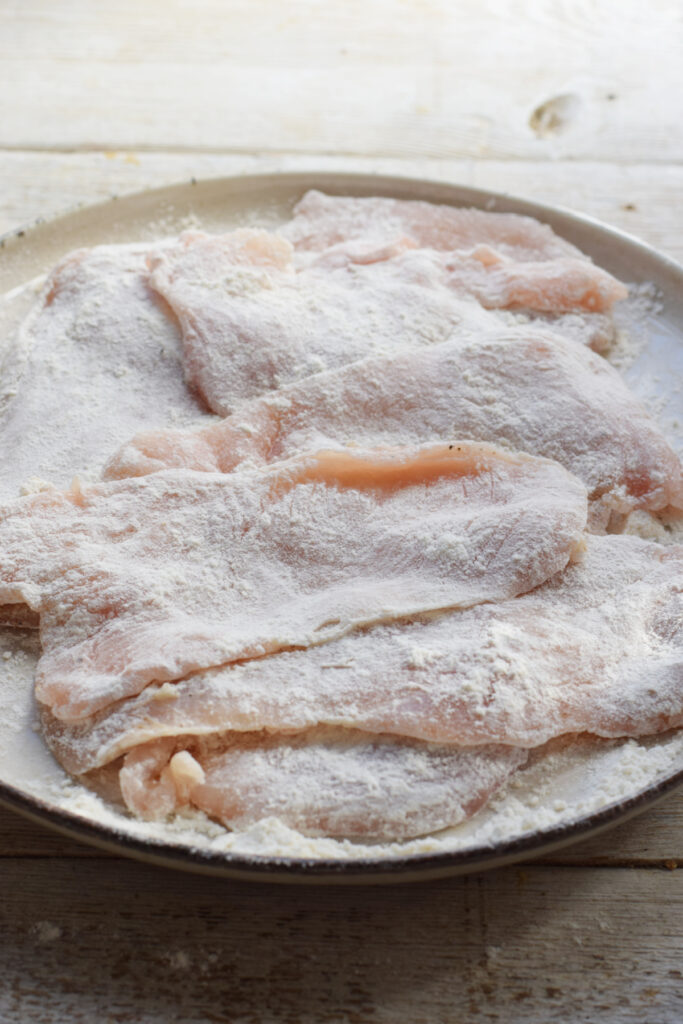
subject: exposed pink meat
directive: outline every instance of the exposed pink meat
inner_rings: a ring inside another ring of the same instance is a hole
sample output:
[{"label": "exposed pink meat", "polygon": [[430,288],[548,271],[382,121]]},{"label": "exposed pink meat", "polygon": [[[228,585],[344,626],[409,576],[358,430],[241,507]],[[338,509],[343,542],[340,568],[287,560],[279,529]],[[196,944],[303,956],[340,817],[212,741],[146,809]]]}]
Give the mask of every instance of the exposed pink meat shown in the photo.
[{"label": "exposed pink meat", "polygon": [[292,646],[322,643],[362,624],[433,609],[506,598],[536,586],[564,567],[580,543],[587,515],[584,485],[555,463],[470,442],[369,452],[320,452],[261,469],[226,475],[177,470],[68,492],[47,492],[6,505],[0,517],[0,602],[24,602],[41,614],[42,655],[36,678],[36,696],[59,717],[76,720],[122,697],[136,694],[151,681],[180,678],[199,669]]},{"label": "exposed pink meat", "polygon": [[351,258],[360,259],[364,253],[400,241],[403,246],[410,244],[447,253],[445,264],[452,286],[476,297],[486,308],[522,308],[559,313],[572,310],[607,311],[628,292],[613,276],[597,267],[575,247],[556,236],[549,227],[529,217],[445,206],[412,200],[328,196],[312,190],[296,205],[293,219],[282,231],[298,249],[319,252],[339,248]]},{"label": "exposed pink meat", "polygon": [[444,744],[473,745],[497,743],[536,748],[556,736],[584,732],[611,738],[659,733],[683,724],[683,547],[665,547],[628,536],[588,537],[585,558],[531,592],[501,603],[486,604],[420,621],[379,625],[304,651],[292,651],[201,674],[166,687],[151,686],[141,695],[74,726],[46,719],[48,742],[67,770],[82,774],[111,761],[133,747],[163,738],[192,735],[208,737],[228,731],[304,731],[319,725],[355,727],[372,733],[391,733]]},{"label": "exposed pink meat", "polygon": [[464,750],[386,737],[372,737],[356,731],[319,729],[303,735],[285,737],[262,734],[223,737],[218,740],[155,741],[128,753],[120,773],[121,789],[129,809],[143,818],[160,818],[182,806],[192,804],[232,828],[243,828],[271,815],[305,834],[378,839],[402,839],[441,829],[470,818],[526,759],[526,752],[509,747],[491,746]]},{"label": "exposed pink meat", "polygon": [[276,394],[245,404],[237,415],[197,430],[148,432],[135,437],[109,463],[104,475],[109,478],[142,475],[172,466],[227,473],[243,462],[268,463],[314,447],[354,444],[371,447],[468,437],[555,459],[584,481],[591,497],[599,499],[606,509],[623,515],[636,507],[657,510],[669,507],[683,509],[683,486],[680,462],[641,403],[628,390],[617,371],[594,353],[548,332],[521,328],[502,330],[470,340],[455,339],[412,352],[401,352],[391,357],[373,357],[283,388]]},{"label": "exposed pink meat", "polygon": [[177,745],[174,739],[162,739],[138,747],[127,756],[126,761],[119,772],[120,791],[126,806],[138,817],[149,820],[160,819],[176,810],[178,805],[177,790],[174,780],[167,766],[175,751]]},{"label": "exposed pink meat", "polygon": [[459,300],[447,283],[449,274],[438,253],[403,251],[390,258],[358,263],[346,259],[324,260],[306,268],[296,268],[290,243],[278,235],[259,230],[244,229],[222,236],[184,234],[177,244],[150,260],[152,286],[164,297],[177,315],[183,334],[187,377],[215,412],[226,415],[245,400],[313,374],[374,354],[441,342],[470,322],[473,329],[487,322],[487,315],[475,302]]},{"label": "exposed pink meat", "polygon": [[450,286],[456,290],[474,297],[485,308],[527,308],[543,312],[564,313],[579,310],[600,312],[609,311],[616,301],[627,297],[627,289],[609,274],[586,259],[561,258],[548,261],[517,263],[486,246],[478,246],[470,253],[453,253],[445,263]]}]

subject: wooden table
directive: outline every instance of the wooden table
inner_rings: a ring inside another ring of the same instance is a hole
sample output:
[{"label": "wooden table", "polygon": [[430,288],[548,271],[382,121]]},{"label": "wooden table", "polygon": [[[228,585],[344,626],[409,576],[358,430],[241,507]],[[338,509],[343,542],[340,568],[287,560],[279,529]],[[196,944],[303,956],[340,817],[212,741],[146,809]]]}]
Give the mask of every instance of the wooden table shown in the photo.
[{"label": "wooden table", "polygon": [[[375,170],[418,175],[523,194],[597,215],[683,260],[683,135],[680,124],[683,77],[683,19],[679,2],[510,0],[345,0],[240,0],[92,3],[81,0],[6,0],[0,11],[0,232],[78,202],[182,179],[261,169]],[[625,1022],[677,1024],[683,1019],[683,874],[683,793],[606,835],[530,865],[432,884],[376,889],[283,888],[216,882],[108,857],[0,811],[0,1021],[9,1022],[326,1022]]]}]

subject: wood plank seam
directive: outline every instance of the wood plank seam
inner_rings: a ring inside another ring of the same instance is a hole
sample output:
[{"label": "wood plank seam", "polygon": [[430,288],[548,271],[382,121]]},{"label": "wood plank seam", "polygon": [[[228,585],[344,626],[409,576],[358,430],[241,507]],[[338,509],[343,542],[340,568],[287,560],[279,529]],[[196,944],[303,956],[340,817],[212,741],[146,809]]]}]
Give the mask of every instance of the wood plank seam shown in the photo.
[{"label": "wood plank seam", "polygon": [[72,155],[108,154],[114,152],[131,152],[164,156],[187,155],[268,158],[299,158],[381,160],[410,163],[421,158],[427,164],[440,162],[473,161],[479,164],[534,164],[553,167],[560,163],[570,163],[577,168],[583,165],[614,166],[626,168],[669,167],[683,168],[683,159],[666,157],[645,160],[641,158],[616,160],[598,155],[576,159],[559,158],[549,153],[531,157],[527,154],[504,155],[494,154],[469,155],[433,154],[422,158],[382,149],[375,151],[365,149],[361,152],[340,148],[319,149],[315,147],[292,149],[279,147],[229,146],[224,147],[200,144],[167,146],[127,140],[112,139],[105,142],[62,146],[0,143],[0,154],[11,154]]}]

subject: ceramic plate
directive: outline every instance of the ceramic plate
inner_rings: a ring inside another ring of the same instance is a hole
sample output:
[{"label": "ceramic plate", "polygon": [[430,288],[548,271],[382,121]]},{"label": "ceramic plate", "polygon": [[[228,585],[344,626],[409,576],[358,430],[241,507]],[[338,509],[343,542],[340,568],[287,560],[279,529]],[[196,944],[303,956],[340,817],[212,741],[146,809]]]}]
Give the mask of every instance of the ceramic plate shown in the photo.
[{"label": "ceramic plate", "polygon": [[[309,850],[258,848],[257,836],[247,847],[227,849],[221,837],[188,824],[186,829],[144,825],[81,796],[49,755],[35,729],[29,670],[23,687],[0,692],[0,801],[33,819],[94,845],[156,863],[217,875],[282,882],[355,883],[417,880],[481,870],[544,853],[602,830],[646,808],[683,782],[683,733],[582,749],[558,764],[551,779],[542,778],[542,799],[549,813],[526,821],[523,796],[513,794],[516,818],[504,800],[434,842],[426,840],[378,857],[370,848],[354,849],[349,843],[332,855]],[[567,210],[473,189],[418,180],[365,175],[307,173],[254,176],[186,183],[83,208],[12,233],[0,240],[0,346],[36,296],[27,283],[46,272],[66,251],[100,243],[146,241],[173,234],[190,225],[217,231],[254,223],[273,227],[286,218],[294,202],[310,187],[338,194],[393,196],[527,214],[546,222],[616,276],[635,285],[652,284],[640,349],[622,370],[630,385],[654,410],[665,432],[676,445],[677,380],[683,379],[683,269],[638,240]],[[0,644],[12,643],[4,630]],[[602,785],[605,797],[594,799]]]}]

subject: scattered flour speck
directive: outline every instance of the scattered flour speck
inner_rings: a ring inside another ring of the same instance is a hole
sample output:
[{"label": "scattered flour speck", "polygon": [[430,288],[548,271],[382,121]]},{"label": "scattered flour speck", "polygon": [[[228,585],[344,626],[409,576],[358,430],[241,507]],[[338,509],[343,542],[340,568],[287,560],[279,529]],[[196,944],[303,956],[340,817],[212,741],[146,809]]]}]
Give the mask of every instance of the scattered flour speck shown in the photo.
[{"label": "scattered flour speck", "polygon": [[63,933],[62,928],[49,921],[45,920],[36,923],[32,929],[33,933],[40,944],[48,944],[56,941],[61,938]]}]

